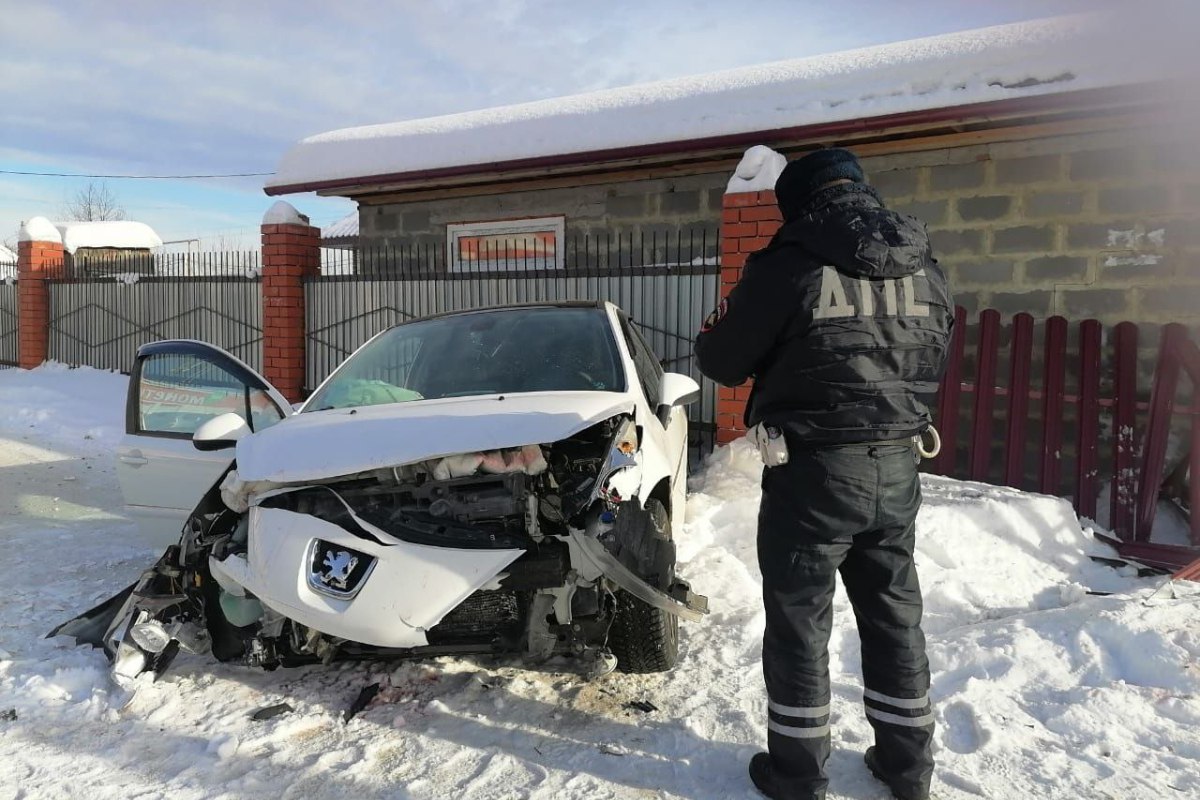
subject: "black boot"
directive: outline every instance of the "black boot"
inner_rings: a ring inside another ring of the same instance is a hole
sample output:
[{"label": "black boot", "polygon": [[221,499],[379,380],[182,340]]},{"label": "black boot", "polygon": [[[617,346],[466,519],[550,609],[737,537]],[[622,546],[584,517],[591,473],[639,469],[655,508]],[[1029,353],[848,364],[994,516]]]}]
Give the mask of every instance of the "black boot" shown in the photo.
[{"label": "black boot", "polygon": [[763,795],[772,800],[825,800],[825,790],[816,795],[810,790],[798,789],[794,784],[794,779],[779,773],[774,766],[770,755],[764,751],[753,756],[750,762],[749,771],[752,782]]},{"label": "black boot", "polygon": [[879,764],[876,754],[876,749],[873,745],[867,749],[864,755],[866,765],[874,777],[888,786],[896,800],[932,800],[931,796],[926,790],[907,790],[903,787],[896,785],[893,779],[889,778]]}]

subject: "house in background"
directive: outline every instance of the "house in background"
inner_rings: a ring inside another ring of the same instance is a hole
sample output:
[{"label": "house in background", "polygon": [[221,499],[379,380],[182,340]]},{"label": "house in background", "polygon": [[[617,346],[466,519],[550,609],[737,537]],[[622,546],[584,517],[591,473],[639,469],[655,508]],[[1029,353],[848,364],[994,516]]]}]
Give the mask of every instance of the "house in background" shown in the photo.
[{"label": "house in background", "polygon": [[[471,258],[478,243],[538,240],[541,247],[568,253],[579,238],[714,236],[721,224],[722,196],[745,149],[764,144],[790,157],[821,147],[844,146],[859,154],[871,180],[891,204],[928,222],[937,255],[950,274],[958,301],[970,310],[991,306],[1005,312],[1135,321],[1200,323],[1200,164],[1194,144],[1196,128],[1179,119],[1179,100],[1192,94],[1171,75],[1170,46],[1106,15],[1083,15],[975,30],[895,44],[456,115],[335,131],[302,140],[285,155],[265,191],[272,195],[309,191],[357,200],[361,245],[443,249],[448,267]],[[570,270],[571,264],[559,259],[547,266]]]},{"label": "house in background", "polygon": [[64,222],[55,225],[62,239],[66,274],[77,277],[132,273],[137,274],[152,274],[155,270],[154,252],[163,247],[163,242],[156,232],[145,223],[123,220],[114,221]]},{"label": "house in background", "polygon": [[321,230],[320,247],[334,249],[352,249],[358,246],[359,238],[359,216],[356,210]]},{"label": "house in background", "polygon": [[321,269],[324,274],[350,274],[354,272],[357,262],[357,251],[359,247],[359,213],[354,211],[321,230],[320,242],[321,252]]}]

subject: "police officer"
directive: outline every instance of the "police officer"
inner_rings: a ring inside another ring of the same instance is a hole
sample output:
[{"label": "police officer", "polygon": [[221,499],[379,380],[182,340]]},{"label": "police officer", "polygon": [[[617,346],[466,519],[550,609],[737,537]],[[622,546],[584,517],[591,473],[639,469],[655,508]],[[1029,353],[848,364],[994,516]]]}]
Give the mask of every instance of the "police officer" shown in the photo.
[{"label": "police officer", "polygon": [[735,289],[705,322],[695,346],[701,372],[729,387],[754,379],[745,422],[765,453],[757,542],[766,616],[762,659],[768,698],[768,753],[758,753],[750,763],[750,777],[764,795],[778,799],[817,800],[826,796],[825,763],[830,753],[828,648],[836,572],[840,572],[857,620],[861,640],[865,714],[875,731],[875,745],[865,753],[868,768],[902,800],[927,799],[933,770],[929,671],[921,625],[922,600],[914,563],[914,525],[921,499],[915,446],[932,421],[928,408],[944,366],[954,316],[946,277],[932,256],[924,223],[886,208],[853,155],[842,149],[822,149],[786,164],[774,190],[785,222],[767,247],[751,256]]}]

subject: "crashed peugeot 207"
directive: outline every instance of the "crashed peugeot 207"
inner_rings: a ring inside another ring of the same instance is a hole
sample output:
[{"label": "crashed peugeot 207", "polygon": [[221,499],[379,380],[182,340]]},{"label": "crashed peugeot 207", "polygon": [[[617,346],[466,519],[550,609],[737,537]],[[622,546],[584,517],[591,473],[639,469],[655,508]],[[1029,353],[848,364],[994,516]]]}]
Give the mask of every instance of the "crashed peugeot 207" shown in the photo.
[{"label": "crashed peugeot 207", "polygon": [[53,631],[104,648],[122,685],[145,672],[161,674],[180,649],[265,668],[346,659],[458,654],[574,655],[588,671],[656,672],[672,668],[678,657],[678,619],[699,620],[708,603],[675,574],[675,543],[684,512],[687,442],[685,406],[700,394],[694,379],[663,371],[647,343],[622,311],[609,303],[506,307],[441,315],[404,323],[376,335],[343,363],[296,412],[260,376],[224,350],[196,341],[160,341],[141,347],[131,376],[126,436],[118,453],[118,474],[129,512],[150,529],[183,533],[133,586]]}]

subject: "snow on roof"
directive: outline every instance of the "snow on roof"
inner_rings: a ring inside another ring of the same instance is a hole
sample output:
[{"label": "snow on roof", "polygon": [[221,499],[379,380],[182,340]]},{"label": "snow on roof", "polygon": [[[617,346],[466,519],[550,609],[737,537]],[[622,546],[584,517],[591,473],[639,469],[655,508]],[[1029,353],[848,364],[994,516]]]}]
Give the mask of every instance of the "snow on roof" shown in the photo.
[{"label": "snow on roof", "polygon": [[502,162],[757,132],[1069,91],[1137,84],[1160,77],[1161,67],[1151,50],[1130,58],[1129,31],[1119,31],[1109,15],[1078,15],[992,27],[843,52],[459,114],[331,131],[304,139],[286,153],[265,188],[272,195],[314,184],[345,185],[365,177],[474,165],[491,168]]},{"label": "snow on roof", "polygon": [[321,238],[326,239],[341,238],[358,236],[359,232],[359,215],[357,210],[321,230]]},{"label": "snow on roof", "polygon": [[0,264],[14,264],[17,260],[17,254],[5,246],[0,243]]},{"label": "snow on roof", "polygon": [[64,248],[68,253],[75,253],[78,248],[113,248],[146,249],[163,246],[163,242],[154,230],[143,222],[124,221],[99,221],[59,223],[56,227],[61,234]]}]

